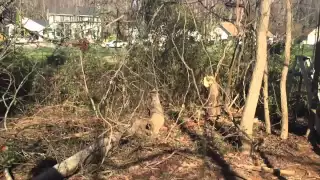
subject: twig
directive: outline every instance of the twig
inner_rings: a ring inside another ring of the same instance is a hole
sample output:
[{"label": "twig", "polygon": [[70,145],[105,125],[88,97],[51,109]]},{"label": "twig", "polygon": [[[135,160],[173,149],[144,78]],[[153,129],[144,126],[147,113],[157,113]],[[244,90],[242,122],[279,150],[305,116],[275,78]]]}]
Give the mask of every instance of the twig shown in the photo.
[{"label": "twig", "polygon": [[98,114],[94,101],[91,96],[89,92],[89,89],[88,89],[86,77],[83,64],[83,55],[81,52],[80,57],[80,62],[82,74],[83,75],[84,87],[88,97],[89,98],[93,109],[97,118],[98,116],[99,118]]},{"label": "twig", "polygon": [[237,94],[237,95],[234,99],[230,104],[228,107],[230,109],[238,98],[239,96],[239,94]]},{"label": "twig", "polygon": [[219,73],[220,67],[225,58],[227,49],[232,45],[232,41],[229,41],[227,45],[225,46],[222,57],[220,59],[217,65],[216,71],[214,75],[215,79],[217,77]]},{"label": "twig", "polygon": [[295,171],[287,170],[283,170],[275,168],[269,168],[265,166],[259,166],[245,165],[241,164],[239,165],[235,165],[234,163],[234,167],[235,166],[242,169],[244,168],[245,169],[253,171],[257,171],[271,173],[280,173],[280,175],[292,176],[295,175]]},{"label": "twig", "polygon": [[130,118],[129,119],[130,122],[134,116],[135,113],[138,109],[140,107],[141,103],[143,100],[144,91],[142,91],[142,94],[138,104],[134,110],[131,114]]},{"label": "twig", "polygon": [[[11,101],[10,101],[9,105],[4,101],[3,102],[6,107],[6,111],[3,120],[4,128],[7,132],[7,118],[12,106],[15,104],[17,97],[18,93],[23,86],[25,84],[29,77],[34,71],[35,65],[32,70],[26,75],[20,83],[18,87],[16,88]],[[9,90],[12,85],[12,83],[15,88],[14,82],[11,82],[15,80],[10,77],[12,76],[9,72],[8,74],[10,78],[10,83],[6,91],[2,96],[3,101],[5,98],[6,93],[7,94]]]},{"label": "twig", "polygon": [[[196,88],[197,95],[199,99],[199,100],[204,107],[204,104],[201,97],[199,89],[197,86],[196,80],[193,69],[189,66],[185,60],[184,55],[184,44],[185,42],[182,43],[183,47],[181,54],[175,42],[174,41],[174,37],[173,32],[171,40],[178,55],[180,60],[181,60],[187,70],[188,76],[189,78],[189,72],[190,70],[192,77],[191,75],[194,84],[195,90]],[[184,31],[185,33],[186,24],[186,20],[185,18],[184,27]],[[176,28],[177,23],[176,23],[174,27],[174,31],[175,31],[175,26]],[[185,35],[183,40],[185,41]],[[180,17],[180,11],[179,13],[179,17]],[[178,17],[177,21],[179,20],[179,18]],[[185,17],[186,19],[186,16]]]},{"label": "twig", "polygon": [[254,61],[255,60],[251,60],[249,63],[247,68],[246,69],[243,80],[243,97],[245,102],[246,100],[246,91],[245,93],[246,89],[245,87],[247,86],[245,86],[246,84],[245,80],[246,82],[246,76],[248,71],[251,66],[251,65]]},{"label": "twig", "polygon": [[178,150],[176,150],[167,157],[160,161],[156,163],[152,163],[144,167],[151,167],[151,168],[156,166],[164,162],[172,157]]}]

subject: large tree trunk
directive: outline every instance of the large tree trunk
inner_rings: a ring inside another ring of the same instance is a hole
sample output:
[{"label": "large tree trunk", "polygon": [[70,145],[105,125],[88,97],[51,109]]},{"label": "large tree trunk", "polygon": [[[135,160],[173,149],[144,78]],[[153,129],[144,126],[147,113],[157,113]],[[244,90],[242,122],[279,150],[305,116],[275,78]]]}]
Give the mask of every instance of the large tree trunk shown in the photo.
[{"label": "large tree trunk", "polygon": [[288,68],[290,62],[290,58],[291,52],[290,53],[291,43],[291,29],[292,19],[291,4],[291,0],[285,0],[286,4],[287,19],[286,26],[286,34],[285,53],[285,57],[284,66],[282,72],[281,80],[280,83],[281,103],[282,118],[281,125],[281,138],[283,139],[287,139],[288,137],[288,112],[287,97],[286,84],[287,80]]},{"label": "large tree trunk", "polygon": [[257,32],[256,62],[251,81],[248,96],[241,121],[241,129],[246,135],[242,137],[242,147],[243,153],[249,153],[251,149],[251,145],[250,140],[252,136],[253,126],[253,122],[258,100],[262,82],[264,70],[266,65],[267,59],[267,33],[269,24],[270,8],[270,0],[261,0],[260,9],[260,13],[259,26]]},{"label": "large tree trunk", "polygon": [[312,90],[313,94],[317,96],[319,91],[319,85],[320,69],[320,37],[320,12],[319,10],[318,28],[317,41],[315,53],[314,58],[314,70],[315,70],[312,83]]},{"label": "large tree trunk", "polygon": [[264,106],[264,115],[265,119],[266,129],[267,134],[271,134],[271,124],[269,112],[269,106],[268,102],[269,98],[268,93],[268,63],[267,63],[265,68],[263,80],[264,81],[263,90]]},{"label": "large tree trunk", "polygon": [[[312,107],[313,111],[316,109],[319,110],[319,107],[316,107],[316,104],[319,104],[320,92],[319,82],[320,72],[320,39],[319,35],[320,37],[319,31],[320,33],[320,12],[319,10],[318,28],[317,41],[315,53],[314,58],[314,70],[315,70],[312,82],[312,88],[311,88],[313,96],[314,102],[315,102]],[[320,119],[318,115],[314,115],[316,116],[315,119],[316,131],[319,136],[320,134]]]}]

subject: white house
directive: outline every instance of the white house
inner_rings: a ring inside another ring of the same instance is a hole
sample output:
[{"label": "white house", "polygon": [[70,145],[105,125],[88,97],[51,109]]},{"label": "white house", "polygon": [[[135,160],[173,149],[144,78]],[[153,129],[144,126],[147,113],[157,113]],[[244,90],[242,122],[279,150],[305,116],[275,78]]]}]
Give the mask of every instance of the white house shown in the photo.
[{"label": "white house", "polygon": [[[230,38],[230,37],[234,37],[238,36],[239,31],[238,30],[238,29],[233,23],[229,22],[220,22],[209,34],[209,40],[226,40]],[[267,33],[267,36],[269,43],[273,43],[274,36],[269,30]]]},{"label": "white house", "polygon": [[[314,45],[319,41],[320,41],[320,33],[318,28],[314,28],[316,29],[311,30],[307,35],[302,42],[302,44],[313,45]],[[316,38],[318,38],[319,36],[319,39]]]},{"label": "white house", "polygon": [[71,39],[86,38],[90,41],[92,41],[99,38],[101,33],[101,20],[99,17],[95,7],[75,7],[71,8],[49,9],[48,8],[47,15],[48,26],[46,29],[44,35],[49,38],[52,39],[70,38]]},{"label": "white house", "polygon": [[10,24],[6,25],[6,33],[10,38],[15,37],[15,42],[26,43],[31,41],[29,40],[40,42],[45,39],[56,40],[65,39],[63,38],[74,39],[87,38],[91,42],[100,38],[101,32],[101,20],[96,11],[95,7],[75,7],[71,8],[48,9],[46,19],[40,20],[32,20],[26,17],[21,18],[21,28],[18,33],[17,30],[19,25]]}]

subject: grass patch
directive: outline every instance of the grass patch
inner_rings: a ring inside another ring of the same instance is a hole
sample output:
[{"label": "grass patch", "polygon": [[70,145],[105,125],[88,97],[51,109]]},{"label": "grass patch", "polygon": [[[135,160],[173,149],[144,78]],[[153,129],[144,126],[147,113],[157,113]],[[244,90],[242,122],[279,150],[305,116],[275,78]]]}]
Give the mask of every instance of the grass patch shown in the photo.
[{"label": "grass patch", "polygon": [[[22,48],[22,53],[28,58],[34,60],[34,62],[42,62],[55,53],[58,49],[64,51],[68,52],[71,54],[76,56],[79,52],[78,48],[76,47],[59,47],[55,49],[56,48],[45,47],[42,47],[38,48]],[[99,58],[109,57],[121,54],[125,51],[123,48],[105,48],[98,45],[90,45],[89,51],[87,53],[96,57]]]},{"label": "grass patch", "polygon": [[53,48],[43,47],[39,47],[41,48],[36,48],[32,49],[28,48],[23,48],[22,50],[26,57],[30,58],[28,59],[33,59],[33,60],[38,62],[41,61],[46,60],[48,56],[52,55],[55,49]]}]

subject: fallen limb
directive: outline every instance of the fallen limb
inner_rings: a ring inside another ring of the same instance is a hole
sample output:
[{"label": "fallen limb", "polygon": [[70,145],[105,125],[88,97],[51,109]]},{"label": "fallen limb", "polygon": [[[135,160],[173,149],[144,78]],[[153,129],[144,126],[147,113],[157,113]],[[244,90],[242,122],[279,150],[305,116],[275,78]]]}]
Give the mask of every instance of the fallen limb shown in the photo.
[{"label": "fallen limb", "polygon": [[[119,141],[123,135],[123,133],[119,133],[115,135],[111,133],[110,137],[97,140],[97,142],[83,150],[82,150],[60,163],[49,169],[32,180],[48,180],[48,178],[52,178],[53,176],[57,176],[56,180],[62,177],[68,177],[76,173],[77,170],[84,165],[91,163],[92,161],[99,160],[103,159],[107,154]],[[150,130],[152,135],[155,135],[159,133],[159,129],[164,125],[164,119],[163,110],[160,102],[159,95],[157,91],[151,91],[151,99],[150,110],[151,118],[147,121],[141,120],[136,122],[140,123],[134,123],[132,127],[129,130],[129,134],[135,134],[137,131],[146,130],[150,124]]]},{"label": "fallen limb", "polygon": [[5,180],[13,180],[13,178],[8,168],[5,168],[4,172]]},{"label": "fallen limb", "polygon": [[47,179],[53,175],[51,174],[59,174],[63,177],[68,177],[72,175],[82,166],[88,164],[93,161],[96,160],[101,159],[101,156],[105,156],[114,146],[120,139],[121,137],[120,133],[119,135],[111,136],[108,138],[102,138],[97,141],[97,142],[83,150],[82,150],[60,163],[56,165],[52,168],[32,179],[35,180],[43,180]]},{"label": "fallen limb", "polygon": [[275,168],[269,168],[265,166],[260,166],[244,165],[233,165],[239,168],[242,168],[253,171],[257,171],[270,173],[283,175],[287,176],[291,176],[295,175],[295,171],[289,170],[283,170]]}]

